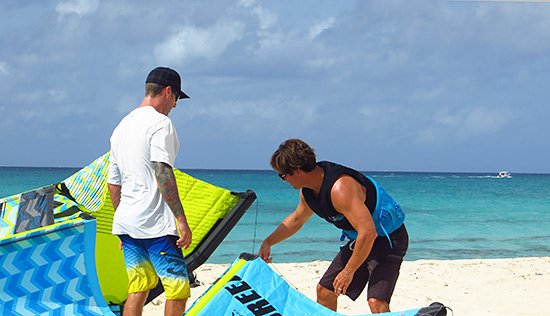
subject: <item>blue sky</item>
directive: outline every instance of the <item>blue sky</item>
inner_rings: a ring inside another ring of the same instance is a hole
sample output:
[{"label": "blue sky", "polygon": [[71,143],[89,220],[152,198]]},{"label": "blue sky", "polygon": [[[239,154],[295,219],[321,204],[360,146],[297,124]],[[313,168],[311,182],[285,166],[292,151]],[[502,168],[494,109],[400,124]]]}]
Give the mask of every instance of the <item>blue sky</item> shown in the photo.
[{"label": "blue sky", "polygon": [[269,158],[280,142],[288,138],[303,138],[315,148],[319,159],[330,160],[368,171],[416,171],[497,172],[503,168],[513,172],[550,173],[550,87],[550,3],[477,1],[384,0],[376,1],[274,1],[102,1],[98,0],[46,1],[3,0],[0,4],[0,94],[0,166],[83,166],[108,150],[110,133],[123,116],[141,103],[146,75],[155,66],[169,66],[181,72],[184,91],[191,96],[170,113],[183,143],[176,164],[177,168],[269,169]]}]

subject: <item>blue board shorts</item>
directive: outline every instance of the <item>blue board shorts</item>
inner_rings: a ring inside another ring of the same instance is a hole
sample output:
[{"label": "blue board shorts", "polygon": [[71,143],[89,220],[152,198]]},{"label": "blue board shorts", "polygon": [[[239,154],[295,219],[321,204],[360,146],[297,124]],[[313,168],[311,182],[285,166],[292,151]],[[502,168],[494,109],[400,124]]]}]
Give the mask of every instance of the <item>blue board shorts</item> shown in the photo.
[{"label": "blue board shorts", "polygon": [[186,264],[181,250],[176,246],[177,236],[166,236],[154,238],[142,239],[135,239],[127,235],[118,235],[122,243],[124,253],[124,257],[129,283],[128,293],[132,293],[145,292],[155,288],[160,278],[166,294],[166,299],[172,300],[185,299],[190,298],[190,286]]}]

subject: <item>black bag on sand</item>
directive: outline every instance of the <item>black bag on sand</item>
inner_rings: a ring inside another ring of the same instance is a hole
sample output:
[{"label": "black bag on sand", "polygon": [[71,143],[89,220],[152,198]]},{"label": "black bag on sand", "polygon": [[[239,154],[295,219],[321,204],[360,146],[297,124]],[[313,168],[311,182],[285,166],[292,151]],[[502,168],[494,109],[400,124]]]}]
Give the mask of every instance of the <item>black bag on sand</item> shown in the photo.
[{"label": "black bag on sand", "polygon": [[[423,307],[414,315],[417,316],[446,316],[447,314],[447,309],[448,307],[438,302],[433,302],[435,303],[431,303],[428,307]],[[450,308],[449,309],[452,311]]]}]

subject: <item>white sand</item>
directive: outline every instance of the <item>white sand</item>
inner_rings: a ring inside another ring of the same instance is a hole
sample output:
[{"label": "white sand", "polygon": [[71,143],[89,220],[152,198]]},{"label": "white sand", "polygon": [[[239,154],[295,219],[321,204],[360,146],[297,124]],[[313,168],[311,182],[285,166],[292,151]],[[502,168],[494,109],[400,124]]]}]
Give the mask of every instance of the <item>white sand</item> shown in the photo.
[{"label": "white sand", "polygon": [[[403,310],[428,305],[432,302],[438,301],[452,308],[455,316],[496,315],[500,316],[509,315],[550,315],[550,257],[537,258],[453,260],[431,260],[405,261],[402,266],[401,273],[392,301],[391,307],[393,311]],[[324,260],[305,263],[287,263],[270,265],[292,285],[309,298],[316,300],[315,287],[320,277],[330,263]],[[192,289],[192,296],[188,303],[188,307],[201,294],[224,272],[228,265],[205,264],[196,270],[198,279],[205,284]],[[339,299],[339,312],[347,315],[370,314],[366,300],[365,292],[354,302],[343,296]],[[161,297],[144,307],[144,316],[163,315],[164,298]]]}]

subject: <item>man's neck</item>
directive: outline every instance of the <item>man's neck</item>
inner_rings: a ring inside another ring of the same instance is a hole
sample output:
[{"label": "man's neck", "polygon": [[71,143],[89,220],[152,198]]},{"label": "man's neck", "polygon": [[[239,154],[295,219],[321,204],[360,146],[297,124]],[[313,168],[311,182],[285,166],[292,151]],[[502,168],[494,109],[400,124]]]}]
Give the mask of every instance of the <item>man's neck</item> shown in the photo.
[{"label": "man's neck", "polygon": [[167,114],[163,112],[162,105],[159,98],[154,98],[149,96],[145,96],[139,107],[151,106],[153,108],[158,112],[162,114],[167,115]]},{"label": "man's neck", "polygon": [[316,195],[320,192],[323,183],[324,177],[324,170],[321,166],[316,166],[315,169],[310,172],[306,173],[305,173],[304,177],[305,179],[305,183],[304,187],[308,188],[312,190],[313,190]]}]

